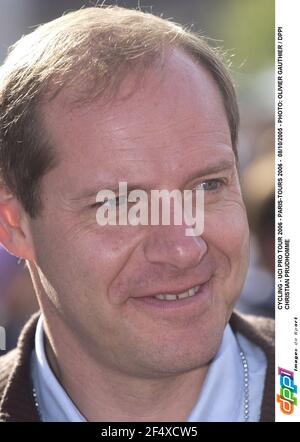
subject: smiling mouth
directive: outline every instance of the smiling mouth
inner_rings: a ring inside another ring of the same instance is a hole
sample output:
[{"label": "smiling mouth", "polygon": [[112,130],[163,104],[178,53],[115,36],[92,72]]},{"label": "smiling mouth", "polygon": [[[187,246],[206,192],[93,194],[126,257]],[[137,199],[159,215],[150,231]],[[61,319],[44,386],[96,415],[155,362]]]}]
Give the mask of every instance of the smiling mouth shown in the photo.
[{"label": "smiling mouth", "polygon": [[143,306],[146,308],[156,308],[156,314],[160,311],[162,315],[177,315],[179,311],[184,311],[186,315],[190,308],[192,315],[195,313],[199,314],[199,309],[204,309],[211,297],[210,278],[207,281],[189,288],[182,292],[168,293],[169,292],[162,293],[158,293],[146,296],[131,298],[132,305]]},{"label": "smiling mouth", "polygon": [[181,293],[175,294],[160,294],[153,296],[153,298],[164,301],[175,301],[186,298],[194,296],[198,291],[200,287],[200,285],[197,285]]}]

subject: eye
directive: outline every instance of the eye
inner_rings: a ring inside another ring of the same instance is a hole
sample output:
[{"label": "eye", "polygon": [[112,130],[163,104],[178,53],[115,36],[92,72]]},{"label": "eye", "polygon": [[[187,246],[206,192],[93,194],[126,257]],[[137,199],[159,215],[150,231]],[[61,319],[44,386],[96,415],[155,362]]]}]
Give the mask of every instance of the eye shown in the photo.
[{"label": "eye", "polygon": [[95,203],[91,205],[91,208],[98,208],[105,205],[105,206],[110,207],[112,208],[121,206],[125,204],[127,200],[128,196],[126,195],[120,195],[122,196],[118,196],[115,198],[103,201],[100,201]]},{"label": "eye", "polygon": [[207,179],[198,184],[196,187],[197,188],[203,189],[205,191],[214,191],[219,190],[222,186],[226,185],[225,184],[224,180],[220,179]]}]

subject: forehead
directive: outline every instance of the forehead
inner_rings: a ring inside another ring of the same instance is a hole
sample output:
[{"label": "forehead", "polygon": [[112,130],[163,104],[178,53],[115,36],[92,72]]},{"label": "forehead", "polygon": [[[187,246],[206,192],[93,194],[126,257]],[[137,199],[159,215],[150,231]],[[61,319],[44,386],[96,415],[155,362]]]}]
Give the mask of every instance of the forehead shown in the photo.
[{"label": "forehead", "polygon": [[[196,157],[204,163],[208,157],[222,151],[228,155],[232,154],[230,133],[221,95],[213,78],[205,69],[194,62],[189,56],[177,50],[171,54],[161,72],[157,68],[149,71],[144,75],[142,81],[136,83],[138,72],[130,73],[123,82],[116,98],[110,103],[105,103],[100,98],[91,103],[80,106],[71,106],[72,91],[66,90],[61,93],[52,101],[43,107],[44,126],[59,155],[60,161],[58,168],[64,166],[65,175],[72,171],[92,176],[101,175],[124,174],[127,168],[129,173],[138,173],[138,169],[143,173],[160,171],[164,168],[175,168],[184,160],[193,162]],[[143,165],[142,169],[138,167],[138,162]]]}]

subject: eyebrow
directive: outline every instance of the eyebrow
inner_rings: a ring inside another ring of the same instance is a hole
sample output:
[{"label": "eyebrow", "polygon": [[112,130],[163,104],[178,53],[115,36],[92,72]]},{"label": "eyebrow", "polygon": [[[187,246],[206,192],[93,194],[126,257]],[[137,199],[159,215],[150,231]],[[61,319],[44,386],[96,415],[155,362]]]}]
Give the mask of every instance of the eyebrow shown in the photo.
[{"label": "eyebrow", "polygon": [[[235,163],[235,159],[226,159],[216,164],[212,164],[207,166],[203,169],[199,170],[195,172],[188,178],[187,182],[193,181],[194,179],[221,172],[225,171],[230,170],[234,167]],[[90,188],[83,190],[79,195],[71,197],[70,200],[74,202],[84,200],[88,200],[91,198],[95,198],[96,194],[101,190],[107,189],[112,191],[118,194],[119,187],[119,183],[105,183],[103,182]],[[139,189],[140,190],[149,191],[149,190],[145,184],[128,184],[127,187],[128,192]],[[155,187],[148,186],[150,189],[154,189]],[[125,181],[123,178],[119,181]]]}]

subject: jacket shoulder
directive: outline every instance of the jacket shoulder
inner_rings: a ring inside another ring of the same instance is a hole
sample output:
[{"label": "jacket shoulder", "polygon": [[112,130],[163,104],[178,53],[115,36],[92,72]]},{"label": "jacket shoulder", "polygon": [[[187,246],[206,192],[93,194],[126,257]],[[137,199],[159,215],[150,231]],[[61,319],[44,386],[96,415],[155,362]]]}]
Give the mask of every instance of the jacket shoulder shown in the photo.
[{"label": "jacket shoulder", "polygon": [[10,376],[14,369],[15,365],[17,361],[17,357],[18,353],[17,349],[14,349],[4,355],[0,356],[0,403],[6,388]]},{"label": "jacket shoulder", "polygon": [[40,420],[34,401],[32,390],[31,367],[31,357],[34,344],[36,326],[39,315],[39,311],[28,320],[21,332],[16,348],[0,358],[0,422],[39,422]]}]

